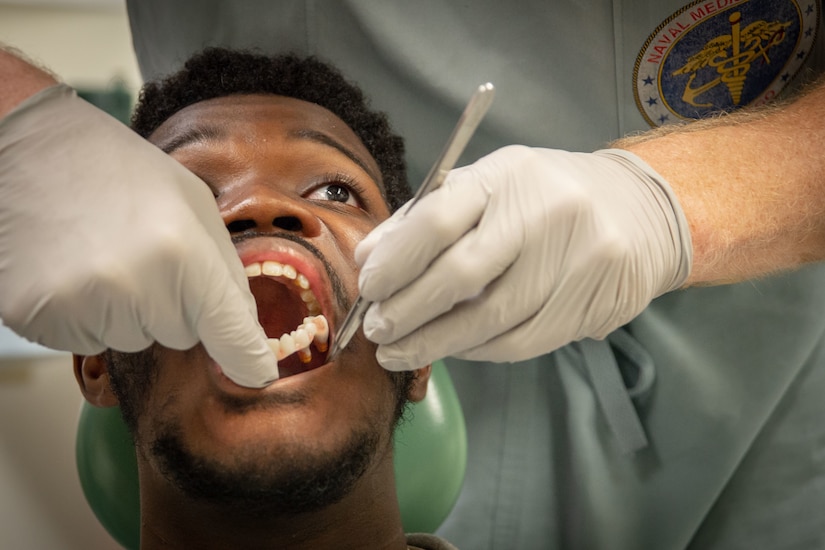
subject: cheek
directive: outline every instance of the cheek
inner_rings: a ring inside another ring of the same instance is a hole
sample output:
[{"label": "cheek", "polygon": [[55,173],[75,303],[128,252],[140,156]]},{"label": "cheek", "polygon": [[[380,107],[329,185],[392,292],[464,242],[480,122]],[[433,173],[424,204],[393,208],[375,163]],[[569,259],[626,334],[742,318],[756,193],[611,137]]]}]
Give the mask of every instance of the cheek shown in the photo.
[{"label": "cheek", "polygon": [[159,386],[155,392],[157,398],[163,400],[164,395],[184,396],[190,394],[194,395],[206,388],[208,377],[207,369],[211,367],[212,361],[206,352],[204,346],[200,343],[188,350],[176,350],[160,347],[157,355],[159,368],[157,384]]},{"label": "cheek", "polygon": [[347,220],[347,223],[327,224],[339,253],[346,265],[338,269],[339,274],[351,273],[352,277],[341,277],[346,281],[349,291],[357,292],[357,277],[359,270],[358,266],[354,259],[356,246],[377,226],[371,221],[357,221]]},{"label": "cheek", "polygon": [[343,223],[334,228],[333,232],[343,247],[349,252],[345,257],[352,258],[354,255],[355,246],[359,243],[377,226],[375,223],[364,221],[354,222],[350,221],[349,223]]},{"label": "cheek", "polygon": [[307,394],[309,398],[306,404],[291,411],[284,411],[300,428],[299,437],[316,441],[319,445],[332,447],[345,440],[354,432],[365,431],[378,433],[390,437],[389,422],[394,417],[395,395],[392,382],[387,374],[374,359],[374,346],[365,341],[345,363],[324,374],[323,379],[312,385]]},{"label": "cheek", "polygon": [[[353,431],[364,430],[380,433],[389,438],[392,433],[390,427],[394,418],[396,401],[394,388],[390,379],[382,368],[376,364],[373,368],[357,368],[353,360],[347,368],[351,371],[363,371],[341,381],[341,384],[331,387],[332,391],[326,402],[332,405],[325,410],[324,417],[318,425],[319,429],[330,434],[344,435]],[[373,350],[364,346],[365,355],[370,354],[368,359],[372,359]]]},{"label": "cheek", "polygon": [[198,344],[195,348],[186,351],[172,350],[158,345],[156,354],[157,360],[157,375],[147,400],[146,413],[140,421],[146,435],[154,433],[158,426],[185,418],[198,409],[208,393],[206,368],[210,368],[210,361],[202,345]]}]

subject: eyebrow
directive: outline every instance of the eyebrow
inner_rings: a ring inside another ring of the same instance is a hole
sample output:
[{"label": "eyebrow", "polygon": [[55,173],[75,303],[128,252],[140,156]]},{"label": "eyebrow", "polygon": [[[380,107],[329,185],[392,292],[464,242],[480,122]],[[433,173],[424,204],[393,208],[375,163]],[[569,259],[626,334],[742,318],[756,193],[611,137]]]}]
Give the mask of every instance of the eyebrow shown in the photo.
[{"label": "eyebrow", "polygon": [[215,125],[198,125],[189,128],[169,141],[160,145],[159,148],[168,155],[178,149],[193,143],[212,141],[217,141],[223,138],[226,134],[222,127]]},{"label": "eyebrow", "polygon": [[354,152],[328,135],[316,130],[308,129],[301,129],[289,132],[288,136],[303,139],[307,139],[325,145],[329,146],[339,151],[355,163],[361,168],[375,181],[379,188],[383,189],[383,181],[379,174],[377,174],[369,167],[365,161]]}]

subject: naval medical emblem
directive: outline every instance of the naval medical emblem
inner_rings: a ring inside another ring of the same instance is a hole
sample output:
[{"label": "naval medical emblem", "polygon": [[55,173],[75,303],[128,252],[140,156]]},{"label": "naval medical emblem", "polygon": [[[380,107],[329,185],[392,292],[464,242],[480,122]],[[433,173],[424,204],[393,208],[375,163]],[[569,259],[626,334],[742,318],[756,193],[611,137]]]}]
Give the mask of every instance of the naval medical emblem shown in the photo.
[{"label": "naval medical emblem", "polygon": [[699,118],[749,105],[759,105],[776,97],[793,79],[809,55],[816,39],[820,12],[819,0],[705,0],[692,3],[670,17],[651,34],[637,57],[633,77],[636,104],[644,117],[652,127],[682,120]]}]

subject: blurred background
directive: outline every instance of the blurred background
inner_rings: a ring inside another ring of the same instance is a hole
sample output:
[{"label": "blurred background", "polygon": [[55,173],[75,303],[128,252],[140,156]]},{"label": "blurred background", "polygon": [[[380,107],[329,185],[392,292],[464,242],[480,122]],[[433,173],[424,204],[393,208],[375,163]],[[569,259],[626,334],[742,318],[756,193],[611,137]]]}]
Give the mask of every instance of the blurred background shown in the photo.
[{"label": "blurred background", "polygon": [[[77,420],[82,399],[74,379],[70,354],[50,351],[22,340],[0,325],[0,550],[99,550],[120,548],[97,522],[82,495],[75,468],[74,443]],[[0,0],[0,42],[17,48],[58,75],[87,99],[123,121],[127,120],[141,81],[132,49],[124,0]]]}]

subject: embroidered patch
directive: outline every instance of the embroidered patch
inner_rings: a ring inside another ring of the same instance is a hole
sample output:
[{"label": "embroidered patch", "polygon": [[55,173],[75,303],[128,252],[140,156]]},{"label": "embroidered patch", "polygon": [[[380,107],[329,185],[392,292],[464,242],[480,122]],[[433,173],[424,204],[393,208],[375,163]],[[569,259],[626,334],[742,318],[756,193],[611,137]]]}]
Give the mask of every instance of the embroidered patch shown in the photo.
[{"label": "embroidered patch", "polygon": [[819,0],[700,0],[692,3],[670,17],[651,34],[637,57],[633,77],[636,104],[650,126],[658,126],[679,120],[693,119],[749,105],[759,105],[772,99],[789,83],[808,57],[816,39],[820,13]]}]

